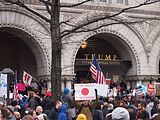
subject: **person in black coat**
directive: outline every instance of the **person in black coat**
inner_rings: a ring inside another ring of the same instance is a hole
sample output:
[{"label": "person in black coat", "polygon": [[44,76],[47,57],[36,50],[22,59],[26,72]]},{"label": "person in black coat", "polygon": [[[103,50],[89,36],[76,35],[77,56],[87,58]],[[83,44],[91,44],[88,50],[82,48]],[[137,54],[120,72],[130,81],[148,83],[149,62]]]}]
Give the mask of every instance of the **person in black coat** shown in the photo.
[{"label": "person in black coat", "polygon": [[99,101],[98,104],[93,113],[93,120],[104,120],[104,116],[102,111],[103,105],[103,101]]},{"label": "person in black coat", "polygon": [[47,116],[48,115],[50,111],[55,105],[54,98],[53,100],[50,96],[46,96],[42,101],[42,103],[41,104],[44,110],[44,112]]},{"label": "person in black coat", "polygon": [[58,120],[58,115],[60,108],[62,104],[62,102],[58,100],[57,99],[55,107],[52,108],[48,115],[49,120]]}]

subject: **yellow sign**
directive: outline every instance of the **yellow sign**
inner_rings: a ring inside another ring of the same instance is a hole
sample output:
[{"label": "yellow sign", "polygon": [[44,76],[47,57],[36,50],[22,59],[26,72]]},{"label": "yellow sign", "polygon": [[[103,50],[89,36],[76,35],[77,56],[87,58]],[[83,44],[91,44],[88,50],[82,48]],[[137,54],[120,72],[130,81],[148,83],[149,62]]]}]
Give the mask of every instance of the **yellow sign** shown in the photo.
[{"label": "yellow sign", "polygon": [[94,56],[96,56],[98,60],[117,60],[117,55],[112,55],[108,54],[110,55],[104,54],[98,54],[97,56],[94,54],[84,54],[86,60],[89,60],[94,58]]}]

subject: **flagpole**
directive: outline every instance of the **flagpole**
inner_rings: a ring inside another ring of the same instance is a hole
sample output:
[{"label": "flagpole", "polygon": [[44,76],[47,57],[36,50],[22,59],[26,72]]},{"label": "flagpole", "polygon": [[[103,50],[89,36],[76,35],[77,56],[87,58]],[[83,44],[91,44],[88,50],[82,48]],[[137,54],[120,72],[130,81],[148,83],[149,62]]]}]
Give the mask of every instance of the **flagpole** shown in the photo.
[{"label": "flagpole", "polygon": [[13,97],[13,99],[17,100],[17,70],[15,70],[15,73],[14,84]]},{"label": "flagpole", "polygon": [[[89,77],[89,71],[87,75],[87,81]],[[91,82],[89,78],[89,84]]]},{"label": "flagpole", "polygon": [[[92,58],[92,60],[90,64],[92,64],[93,61],[95,56]],[[88,79],[90,71],[89,71],[87,75],[87,79]],[[89,82],[92,82],[90,80],[89,78]],[[90,67],[91,67],[91,66],[90,65]],[[89,67],[89,69],[90,69],[90,68]]]},{"label": "flagpole", "polygon": [[31,78],[35,81],[42,87],[42,85],[38,82],[40,81],[36,80],[37,79],[33,77]]}]

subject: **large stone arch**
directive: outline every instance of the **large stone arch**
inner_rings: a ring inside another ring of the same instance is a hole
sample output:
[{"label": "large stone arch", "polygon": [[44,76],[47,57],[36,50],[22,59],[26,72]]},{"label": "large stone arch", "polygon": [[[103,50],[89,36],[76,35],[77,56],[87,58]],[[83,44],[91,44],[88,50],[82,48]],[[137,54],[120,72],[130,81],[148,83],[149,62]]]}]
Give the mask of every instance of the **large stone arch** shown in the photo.
[{"label": "large stone arch", "polygon": [[[126,49],[131,50],[129,51],[132,59],[132,61],[134,61],[132,69],[130,72],[130,75],[146,75],[144,74],[148,73],[148,64],[147,55],[144,47],[145,41],[143,37],[144,35],[144,33],[140,31],[137,26],[133,25],[117,24],[116,25],[106,26],[108,27],[103,27],[93,32],[81,33],[71,35],[67,40],[76,44],[72,45],[67,45],[69,44],[64,45],[64,51],[66,52],[62,52],[63,57],[62,60],[62,67],[66,69],[62,69],[62,74],[74,74],[74,68],[75,58],[78,50],[82,41],[85,40],[93,35],[97,34],[98,33],[104,33],[104,32],[113,34],[121,38],[122,42],[123,44],[123,42],[127,44]],[[92,28],[93,26],[111,22],[112,21],[121,20],[126,21],[126,19],[121,18],[117,19],[115,18],[111,20],[107,20],[99,21],[99,22],[88,25],[87,28]],[[93,18],[93,16],[88,17],[88,14],[87,16],[83,17],[83,18],[87,17],[87,20],[79,18],[83,16],[81,16],[75,20],[74,21],[73,19],[74,23],[86,22],[91,18]],[[66,29],[70,29],[70,27],[65,27]],[[96,15],[100,17],[101,13],[100,15]]]},{"label": "large stone arch", "polygon": [[[37,65],[37,77],[43,77],[48,78],[51,72],[51,43],[49,30],[47,24],[39,18],[25,10],[21,8],[12,6],[10,8],[9,6],[5,7],[1,6],[0,9],[0,28],[6,30],[6,32],[9,32],[17,36],[26,42],[31,49],[35,57]],[[27,37],[22,37],[25,36]]]},{"label": "large stone arch", "polygon": [[[154,35],[149,37],[152,38],[151,51],[150,49],[149,58],[149,69],[150,67],[149,73],[152,75],[159,75],[159,68],[160,54],[160,34],[159,36],[160,29],[157,28],[153,31],[157,34],[152,34]],[[158,25],[156,26],[160,26],[160,25]]]}]

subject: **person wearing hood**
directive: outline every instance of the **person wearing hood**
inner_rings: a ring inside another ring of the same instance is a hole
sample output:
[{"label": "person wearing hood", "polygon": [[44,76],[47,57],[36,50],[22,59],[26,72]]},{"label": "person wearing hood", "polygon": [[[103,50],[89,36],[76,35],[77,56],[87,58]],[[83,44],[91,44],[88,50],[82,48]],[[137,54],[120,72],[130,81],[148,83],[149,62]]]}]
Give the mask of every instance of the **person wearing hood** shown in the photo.
[{"label": "person wearing hood", "polygon": [[83,114],[79,114],[76,120],[87,120],[86,116]]},{"label": "person wearing hood", "polygon": [[68,108],[66,104],[62,104],[61,108],[60,106],[60,111],[58,115],[58,120],[68,120],[68,114],[67,116]]},{"label": "person wearing hood", "polygon": [[63,95],[61,97],[61,101],[62,101],[64,105],[65,103],[68,107],[68,113],[69,117],[68,115],[69,120],[71,120],[75,118],[76,116],[76,112],[75,108],[72,103],[73,99],[73,95],[72,97],[71,92],[68,88],[65,88],[63,92]]}]

